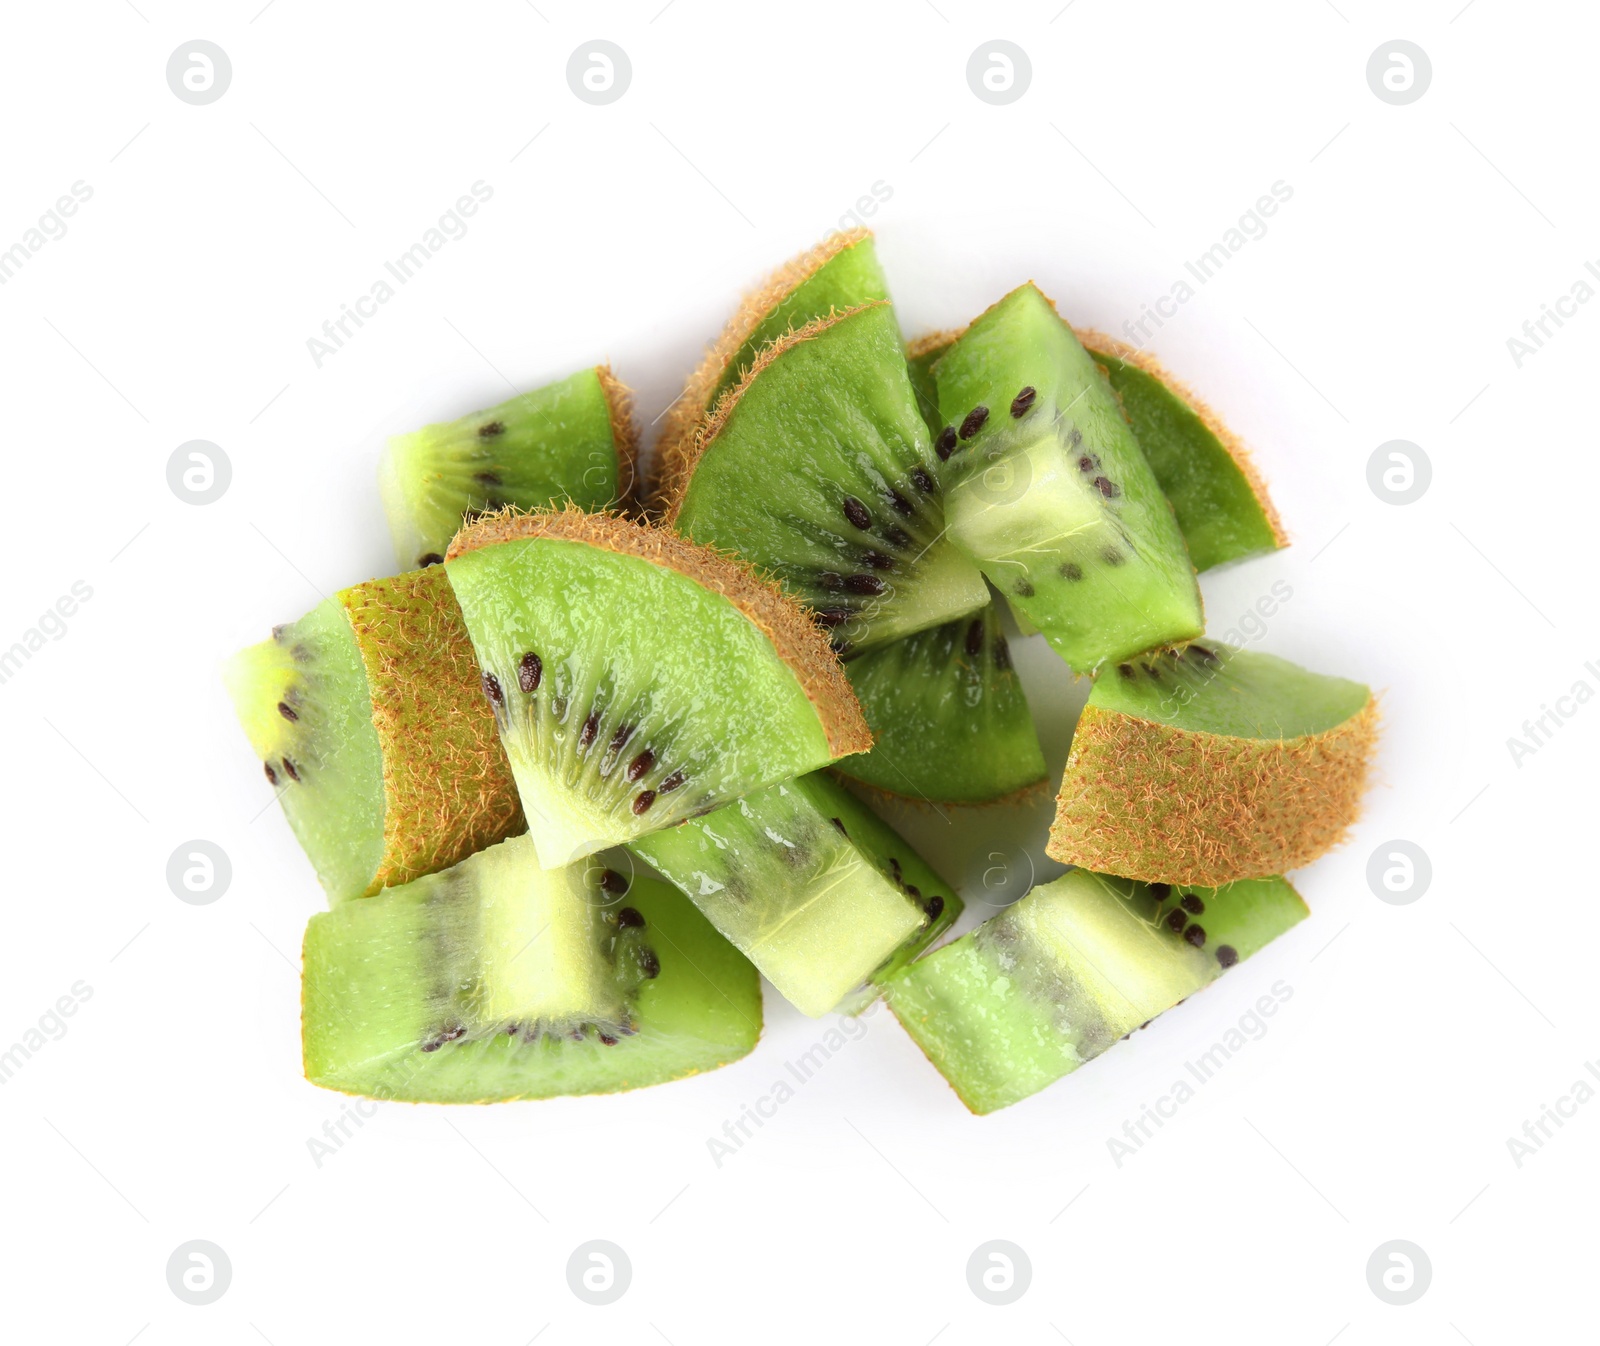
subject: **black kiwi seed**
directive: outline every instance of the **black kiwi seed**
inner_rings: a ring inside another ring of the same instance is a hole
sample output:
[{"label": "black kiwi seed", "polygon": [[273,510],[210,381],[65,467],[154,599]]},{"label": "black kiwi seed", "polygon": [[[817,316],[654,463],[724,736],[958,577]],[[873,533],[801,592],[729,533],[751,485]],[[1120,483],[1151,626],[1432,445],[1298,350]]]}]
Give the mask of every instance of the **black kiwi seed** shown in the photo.
[{"label": "black kiwi seed", "polygon": [[646,979],[653,979],[660,975],[660,965],[658,957],[652,949],[644,948],[639,951],[639,961],[640,971]]},{"label": "black kiwi seed", "polygon": [[634,758],[627,768],[626,779],[630,782],[636,782],[654,766],[655,760],[653,751],[647,748]]},{"label": "black kiwi seed", "polygon": [[839,817],[831,817],[829,821],[836,827],[840,833],[848,838],[848,832],[845,825]]},{"label": "black kiwi seed", "polygon": [[1014,418],[1020,418],[1031,409],[1037,396],[1037,390],[1032,386],[1027,386],[1020,390],[1010,405],[1010,415]]},{"label": "black kiwi seed", "polygon": [[1217,948],[1215,952],[1218,961],[1225,969],[1234,966],[1238,960],[1238,953],[1231,945],[1222,945]]},{"label": "black kiwi seed", "polygon": [[845,586],[845,578],[837,572],[820,572],[815,579],[819,588],[829,592],[841,592]]},{"label": "black kiwi seed", "polygon": [[1183,932],[1187,923],[1187,917],[1184,912],[1175,908],[1166,919],[1166,926],[1175,932]]},{"label": "black kiwi seed", "polygon": [[685,780],[685,771],[680,768],[672,773],[660,783],[658,793],[668,793],[674,791],[682,786]]},{"label": "black kiwi seed", "polygon": [[902,869],[897,857],[889,857],[889,863],[894,881],[899,884],[902,880]]},{"label": "black kiwi seed", "polygon": [[1122,564],[1124,559],[1123,554],[1113,546],[1107,546],[1102,552],[1102,558],[1108,566],[1118,566]]},{"label": "black kiwi seed", "polygon": [[500,475],[493,471],[483,471],[475,475],[475,481],[479,484],[486,487],[498,487],[503,484]]},{"label": "black kiwi seed", "polygon": [[906,894],[915,900],[920,901],[922,896],[919,888],[913,884],[902,884],[903,888]]},{"label": "black kiwi seed", "polygon": [[1184,932],[1183,936],[1186,942],[1196,948],[1201,948],[1205,945],[1206,934],[1203,928],[1198,924],[1191,924]]},{"label": "black kiwi seed", "polygon": [[481,439],[487,439],[495,437],[503,433],[506,427],[503,422],[496,420],[479,425],[477,433]]},{"label": "black kiwi seed", "polygon": [[465,1036],[467,1030],[465,1026],[460,1024],[455,1024],[444,1028],[431,1039],[421,1045],[421,1050],[425,1052],[434,1052],[444,1045]]},{"label": "black kiwi seed", "polygon": [[1012,666],[1008,643],[1003,634],[997,634],[993,650],[993,659],[996,670],[1008,671]]},{"label": "black kiwi seed", "polygon": [[934,479],[922,466],[916,466],[910,473],[911,481],[922,494],[933,494],[937,488]]},{"label": "black kiwi seed", "polygon": [[945,906],[945,901],[942,896],[935,895],[926,902],[925,909],[930,920],[937,920],[941,915]]},{"label": "black kiwi seed", "polygon": [[629,883],[625,877],[617,872],[608,868],[603,871],[599,883],[602,890],[613,895],[623,895],[628,891]]},{"label": "black kiwi seed", "polygon": [[1181,907],[1191,914],[1196,915],[1204,914],[1205,908],[1204,902],[1196,895],[1191,893],[1184,896],[1181,900]]},{"label": "black kiwi seed", "polygon": [[829,641],[830,649],[841,659],[846,656],[853,647],[850,641],[838,636],[832,636]]},{"label": "black kiwi seed", "polygon": [[299,717],[296,711],[284,701],[280,701],[276,707],[280,715],[285,719],[291,722],[298,721]]},{"label": "black kiwi seed", "polygon": [[882,594],[886,587],[883,581],[874,575],[863,573],[849,575],[844,582],[844,587],[850,592],[857,594],[872,596]]},{"label": "black kiwi seed", "polygon": [[912,541],[911,536],[898,526],[891,526],[885,530],[885,537],[892,545],[903,548],[910,548]]},{"label": "black kiwi seed", "polygon": [[601,1044],[608,1046],[617,1045],[619,1039],[603,1031],[598,1033],[598,1039]]},{"label": "black kiwi seed", "polygon": [[845,496],[842,505],[843,512],[848,522],[858,529],[863,530],[871,529],[872,518],[870,513],[861,501],[853,496]]},{"label": "black kiwi seed", "polygon": [[1094,470],[1095,466],[1095,460],[1091,457],[1086,455],[1079,458],[1077,464],[1079,470],[1084,473],[1088,473]]},{"label": "black kiwi seed", "polygon": [[1149,885],[1149,893],[1160,902],[1164,902],[1171,893],[1171,885],[1167,883],[1153,883]]},{"label": "black kiwi seed", "polygon": [[875,570],[890,571],[895,568],[895,562],[893,558],[885,554],[872,550],[868,550],[862,554],[861,559],[863,563]]},{"label": "black kiwi seed", "polygon": [[646,924],[643,916],[634,907],[623,907],[616,912],[616,922],[620,928],[643,928]]},{"label": "black kiwi seed", "polygon": [[626,745],[636,731],[637,726],[624,723],[618,727],[614,733],[609,745],[609,752],[613,754],[619,753]]},{"label": "black kiwi seed", "polygon": [[532,693],[539,687],[542,677],[542,661],[537,653],[531,651],[524,654],[519,663],[518,670],[519,686],[524,693]]},{"label": "black kiwi seed", "polygon": [[277,775],[271,763],[267,762],[263,764],[266,777],[271,785],[276,786],[277,782]]},{"label": "black kiwi seed", "polygon": [[583,722],[578,739],[578,745],[580,749],[587,749],[593,742],[597,733],[599,724],[599,711],[593,711]]},{"label": "black kiwi seed", "polygon": [[1135,676],[1134,671],[1131,665],[1125,663],[1117,665],[1117,670],[1120,676],[1126,679],[1131,679]]},{"label": "black kiwi seed", "polygon": [[488,700],[496,706],[502,705],[504,700],[503,692],[498,679],[493,673],[487,670],[483,672],[481,681],[483,690]]},{"label": "black kiwi seed", "polygon": [[440,554],[432,552],[421,554],[418,561],[419,567],[424,568],[443,563],[444,558]]},{"label": "black kiwi seed", "polygon": [[299,782],[301,779],[299,772],[292,760],[287,757],[280,758],[282,767],[292,780]]},{"label": "black kiwi seed", "polygon": [[1013,592],[1019,597],[1026,598],[1034,596],[1035,590],[1031,582],[1026,579],[1019,579],[1013,586]]},{"label": "black kiwi seed", "polygon": [[657,796],[655,791],[647,789],[636,795],[631,806],[633,813],[637,816],[643,815],[653,804]]},{"label": "black kiwi seed", "polygon": [[909,517],[915,513],[915,506],[897,491],[891,489],[887,495],[892,508],[903,516]]},{"label": "black kiwi seed", "polygon": [[983,427],[989,415],[988,408],[982,404],[973,408],[962,421],[959,432],[961,440],[969,440]]},{"label": "black kiwi seed", "polygon": [[1212,665],[1219,662],[1218,657],[1213,651],[1206,647],[1198,645],[1190,645],[1185,653],[1191,654],[1203,664]]},{"label": "black kiwi seed", "polygon": [[941,461],[949,459],[957,444],[957,431],[952,427],[946,426],[935,439],[935,449]]},{"label": "black kiwi seed", "polygon": [[1082,568],[1076,563],[1068,561],[1062,564],[1059,569],[1060,576],[1068,580],[1074,582],[1081,580],[1083,576]]},{"label": "black kiwi seed", "polygon": [[982,618],[976,618],[969,624],[965,637],[965,650],[968,656],[975,656],[980,653],[983,645],[984,624]]},{"label": "black kiwi seed", "polygon": [[813,615],[815,620],[825,628],[832,628],[850,620],[853,614],[848,608],[823,608],[815,611]]},{"label": "black kiwi seed", "polygon": [[1103,475],[1094,477],[1092,485],[1106,498],[1114,498],[1120,495],[1120,488],[1108,478]]}]

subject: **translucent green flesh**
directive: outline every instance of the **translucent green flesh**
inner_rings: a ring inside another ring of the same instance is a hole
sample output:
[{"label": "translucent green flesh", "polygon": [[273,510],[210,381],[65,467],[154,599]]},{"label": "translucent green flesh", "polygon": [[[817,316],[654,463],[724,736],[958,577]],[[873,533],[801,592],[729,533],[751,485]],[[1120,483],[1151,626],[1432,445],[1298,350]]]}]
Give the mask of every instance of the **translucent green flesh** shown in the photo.
[{"label": "translucent green flesh", "polygon": [[[1217,952],[1225,946],[1244,959],[1308,914],[1297,893],[1281,879],[1247,881],[1224,890],[1155,890],[1145,885],[1076,870],[1037,890],[958,941],[920,960],[886,986],[889,1004],[913,1038],[973,1112],[987,1113],[1028,1097],[1110,1047],[1124,1035],[1216,979],[1236,959]],[[1168,919],[1188,892],[1203,896],[1206,910],[1175,928]],[[1182,931],[1202,922],[1207,937],[1198,945]]]},{"label": "translucent green flesh", "polygon": [[836,254],[807,279],[788,293],[761,321],[724,370],[708,404],[708,410],[722,394],[737,383],[763,347],[812,320],[889,297],[887,282],[877,259],[873,242],[867,237]]},{"label": "translucent green flesh", "polygon": [[934,802],[979,803],[995,800],[1044,779],[1047,770],[1020,680],[1012,668],[997,606],[992,604],[983,612],[866,652],[844,665],[876,741],[870,752],[841,759],[836,768],[840,773],[885,791]]},{"label": "translucent green flesh", "polygon": [[1279,545],[1266,512],[1246,476],[1223,443],[1188,404],[1156,376],[1114,356],[1098,352],[1093,357],[1106,369],[1110,384],[1119,397],[1143,454],[1172,507],[1195,568],[1200,571],[1277,549]]},{"label": "translucent green flesh", "polygon": [[[483,547],[449,562],[447,569],[481,665],[501,695],[495,714],[532,834],[543,862],[557,867],[832,761],[826,734],[800,683],[761,631],[728,600],[667,567],[576,541],[541,538]],[[540,669],[536,688],[523,690],[530,654]]]},{"label": "translucent green flesh", "polygon": [[[1075,671],[1092,672],[1104,662],[1193,638],[1203,630],[1199,591],[1176,521],[1110,389],[1087,353],[1037,289],[1025,285],[978,319],[935,365],[942,415],[949,426],[960,426],[979,405],[989,410],[984,426],[956,447],[943,467],[950,534]],[[1032,404],[1013,417],[1013,400],[1027,386],[1036,390]]]},{"label": "translucent green flesh", "polygon": [[1313,673],[1280,658],[1207,640],[1177,654],[1168,654],[1124,664],[1098,678],[1088,704],[1097,708],[1166,724],[1185,731],[1258,739],[1285,739],[1329,731],[1363,710],[1372,695],[1366,686],[1349,680]]},{"label": "translucent green flesh", "polygon": [[619,483],[619,460],[606,396],[597,371],[589,369],[453,422],[434,425],[390,440],[380,464],[380,489],[400,565],[406,570],[440,561],[466,515],[510,505],[529,509],[571,502],[593,511],[615,503],[628,483]]},{"label": "translucent green flesh", "polygon": [[941,623],[982,606],[988,596],[978,570],[944,536],[944,507],[928,432],[917,411],[892,310],[884,304],[854,314],[788,350],[753,379],[697,464],[674,525],[684,535],[737,553],[775,578],[828,623],[838,648],[858,649]]},{"label": "translucent green flesh", "polygon": [[308,855],[327,894],[336,902],[365,893],[383,857],[385,804],[381,749],[372,721],[369,683],[356,641],[337,596],[324,601],[301,620],[277,628],[272,639],[239,652],[224,668],[224,678],[242,726],[278,795],[291,829]]},{"label": "translucent green flesh", "polygon": [[304,945],[304,1047],[307,1078],[328,1088],[398,1100],[460,1102],[611,1092],[664,1081],[722,1065],[749,1052],[760,1032],[761,1006],[756,973],[675,891],[639,877],[619,900],[584,879],[582,869],[541,871],[525,837],[485,851],[449,871],[312,918]]},{"label": "translucent green flesh", "polygon": [[940,416],[937,387],[933,368],[948,346],[936,346],[915,357],[908,357],[907,362],[909,377],[917,400],[918,408],[931,435],[936,437],[946,424]]},{"label": "translucent green flesh", "polygon": [[[633,844],[634,850],[684,891],[722,934],[743,951],[785,997],[812,1017],[834,1010],[909,944],[920,948],[936,913],[941,928],[954,918],[951,891],[931,874],[899,837],[865,811],[847,792],[824,776],[813,775],[776,786]],[[912,868],[929,886],[917,884]]]}]

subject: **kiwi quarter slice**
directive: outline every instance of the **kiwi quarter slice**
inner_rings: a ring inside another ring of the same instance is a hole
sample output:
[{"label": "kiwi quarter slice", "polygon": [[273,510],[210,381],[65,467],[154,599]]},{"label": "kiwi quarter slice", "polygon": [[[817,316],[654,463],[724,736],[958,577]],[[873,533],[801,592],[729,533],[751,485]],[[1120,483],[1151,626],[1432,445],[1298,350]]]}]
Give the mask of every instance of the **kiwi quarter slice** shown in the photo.
[{"label": "kiwi quarter slice", "polygon": [[511,772],[480,689],[478,664],[445,572],[431,568],[355,586],[325,600],[299,621],[278,627],[270,639],[237,654],[223,670],[240,720],[291,825],[333,901],[362,896],[449,866],[525,828]]},{"label": "kiwi quarter slice", "polygon": [[799,607],[743,564],[672,534],[615,516],[568,510],[488,516],[462,530],[451,544],[445,566],[477,653],[483,695],[500,732],[540,857],[559,867],[609,845],[621,844],[870,746],[871,738],[853,693],[824,637]]},{"label": "kiwi quarter slice", "polygon": [[1309,913],[1296,891],[1281,878],[1248,881],[1220,890],[1174,890],[1077,870],[1039,888],[962,938],[921,959],[887,985],[888,1004],[904,1027],[973,1113],[988,1113],[1028,1097],[1109,1048],[1133,1030],[1200,989]]},{"label": "kiwi quarter slice", "polygon": [[380,1098],[416,1101],[470,1102],[621,1091],[712,1069],[748,1054],[759,1035],[763,1015],[756,971],[670,887],[642,876],[630,882],[599,865],[542,870],[530,840],[521,836],[491,848],[449,870],[313,917],[304,942],[303,1047],[307,1079],[324,1087]]},{"label": "kiwi quarter slice", "polygon": [[818,246],[786,262],[749,293],[689,379],[684,390],[667,411],[654,453],[656,476],[674,478],[683,475],[695,455],[694,438],[699,422],[751,367],[761,349],[812,320],[889,297],[887,282],[878,261],[871,232],[861,228],[833,233]]},{"label": "kiwi quarter slice", "polygon": [[1315,859],[1343,839],[1358,813],[1379,729],[1376,701],[1367,687],[1352,681],[1312,673],[1280,658],[1209,641],[1119,665],[1099,676],[1075,731],[1047,851],[1055,859],[1153,881],[1209,885],[1288,871]]},{"label": "kiwi quarter slice", "polygon": [[665,523],[688,538],[736,553],[773,577],[813,612],[841,652],[859,649],[942,623],[983,606],[989,596],[978,569],[945,537],[944,507],[932,445],[909,380],[898,327],[889,304],[878,302],[814,321],[764,348],[742,380],[723,396],[696,433],[692,451],[662,476],[657,505]]},{"label": "kiwi quarter slice", "polygon": [[813,774],[760,791],[709,814],[636,840],[631,848],[686,893],[715,927],[742,951],[785,997],[809,1016],[836,1010],[858,1011],[877,996],[871,980],[908,961],[952,924],[962,907],[953,890],[897,834],[825,774]]},{"label": "kiwi quarter slice", "polygon": [[1201,635],[1203,622],[1197,581],[1175,518],[1106,380],[1047,298],[1029,283],[1012,292],[973,322],[934,365],[944,426],[936,442],[947,487],[946,514],[952,536],[1075,671],[1091,673],[1103,664]]},{"label": "kiwi quarter slice", "polygon": [[1265,485],[1241,442],[1206,405],[1162,367],[1148,352],[1136,350],[1100,332],[1079,329],[1076,335],[1104,371],[1145,456],[1173,510],[1196,569],[1200,571],[1286,547],[1289,541]]},{"label": "kiwi quarter slice", "polygon": [[466,518],[510,506],[526,509],[571,503],[593,511],[628,502],[633,497],[637,442],[629,391],[606,366],[598,366],[461,418],[390,439],[379,465],[380,491],[401,566],[408,569],[440,563],[452,537]]},{"label": "kiwi quarter slice", "polygon": [[1013,668],[997,604],[992,603],[981,612],[864,652],[844,665],[875,739],[871,751],[843,759],[833,768],[839,774],[889,793],[936,803],[975,804],[992,802],[1035,787],[1046,779],[1046,766],[1020,679]]}]

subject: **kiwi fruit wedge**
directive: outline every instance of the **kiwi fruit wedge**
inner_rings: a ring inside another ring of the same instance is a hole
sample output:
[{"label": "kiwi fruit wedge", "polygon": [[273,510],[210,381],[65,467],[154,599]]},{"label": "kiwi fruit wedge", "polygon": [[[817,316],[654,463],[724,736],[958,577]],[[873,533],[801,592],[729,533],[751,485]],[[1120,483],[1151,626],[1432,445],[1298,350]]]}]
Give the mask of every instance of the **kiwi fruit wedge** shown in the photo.
[{"label": "kiwi fruit wedge", "polygon": [[840,775],[881,791],[931,803],[988,804],[1033,789],[1046,779],[1046,765],[1020,679],[1014,670],[997,603],[992,603],[981,612],[864,652],[844,665],[875,739],[871,751],[842,759],[833,769]]},{"label": "kiwi fruit wedge", "polygon": [[487,516],[461,530],[450,546],[445,567],[476,652],[484,701],[493,713],[539,855],[547,865],[561,867],[609,845],[621,844],[871,746],[870,732],[826,638],[797,604],[740,562],[667,532],[616,516],[567,510]]},{"label": "kiwi fruit wedge", "polygon": [[989,599],[980,571],[946,538],[944,505],[930,436],[916,406],[893,309],[880,301],[815,320],[763,348],[754,363],[697,429],[690,449],[662,471],[655,505],[665,524],[688,538],[736,553],[772,577],[812,611],[842,654],[937,625],[982,607]]},{"label": "kiwi fruit wedge", "polygon": [[890,298],[870,230],[854,229],[834,233],[814,248],[787,261],[748,294],[688,380],[684,390],[664,415],[654,454],[656,477],[678,477],[695,455],[693,443],[697,427],[722,395],[733,389],[752,365],[761,349],[814,319]]},{"label": "kiwi fruit wedge", "polygon": [[954,892],[899,835],[822,772],[770,787],[708,814],[636,840],[630,848],[686,893],[718,931],[740,949],[788,1000],[807,1015],[818,1016],[836,1010],[857,1011],[877,997],[873,980],[904,964],[949,928],[962,908]]},{"label": "kiwi fruit wedge", "polygon": [[1297,892],[1281,877],[1248,881],[1220,889],[1176,890],[1079,870],[1039,887],[977,929],[918,961],[887,984],[887,1003],[906,1030],[971,1111],[986,1114],[1035,1094],[1201,988],[1309,914]]},{"label": "kiwi fruit wedge", "polygon": [[358,585],[329,597],[298,621],[277,627],[270,639],[238,653],[223,670],[241,724],[292,827],[332,901],[365,896],[449,866],[525,828],[513,778],[481,690],[478,664],[447,578],[437,567]]},{"label": "kiwi fruit wedge", "polygon": [[633,496],[638,437],[631,411],[631,393],[606,366],[598,366],[461,418],[390,439],[380,460],[379,487],[399,562],[406,569],[438,564],[464,520],[507,507],[529,509],[571,503],[593,511],[627,503]]},{"label": "kiwi fruit wedge", "polygon": [[1108,662],[1198,637],[1204,628],[1198,585],[1177,522],[1105,378],[1047,298],[1029,283],[1012,292],[975,320],[933,365],[944,426],[935,442],[946,490],[945,511],[951,535],[1076,673],[1091,673]]},{"label": "kiwi fruit wedge", "polygon": [[1244,446],[1211,409],[1171,375],[1152,356],[1098,332],[1079,329],[1076,335],[1105,373],[1149,465],[1171,505],[1197,572],[1283,548],[1289,541],[1267,491]]},{"label": "kiwi fruit wedge", "polygon": [[753,1049],[763,1023],[759,981],[754,969],[674,889],[641,875],[629,882],[600,864],[544,870],[527,836],[491,847],[448,870],[312,917],[304,940],[303,1039],[305,1074],[316,1085],[365,1096],[408,1101],[473,1102],[621,1091],[687,1076],[737,1060]]},{"label": "kiwi fruit wedge", "polygon": [[1310,862],[1341,841],[1358,815],[1378,734],[1377,702],[1367,686],[1310,672],[1278,657],[1209,641],[1118,665],[1098,678],[1074,734],[1046,853],[1055,859],[1150,881],[1213,885],[1287,871]]}]

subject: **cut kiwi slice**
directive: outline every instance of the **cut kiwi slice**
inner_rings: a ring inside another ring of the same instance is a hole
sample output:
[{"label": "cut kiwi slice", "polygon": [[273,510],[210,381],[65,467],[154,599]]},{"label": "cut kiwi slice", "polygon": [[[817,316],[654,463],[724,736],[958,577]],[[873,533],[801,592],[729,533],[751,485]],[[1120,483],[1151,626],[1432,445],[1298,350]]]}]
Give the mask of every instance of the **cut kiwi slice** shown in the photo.
[{"label": "cut kiwi slice", "polygon": [[606,366],[598,366],[463,418],[390,439],[379,465],[379,487],[399,561],[407,569],[441,563],[448,544],[465,519],[509,506],[528,509],[571,503],[592,511],[628,502],[633,493],[638,438],[631,413],[631,393]]},{"label": "cut kiwi slice", "polygon": [[355,586],[324,601],[299,621],[276,628],[271,639],[241,652],[223,670],[237,713],[294,830],[332,901],[363,896],[444,868],[525,828],[511,772],[480,689],[477,662],[448,580],[442,570],[425,570]]},{"label": "cut kiwi slice", "polygon": [[989,599],[979,571],[945,536],[944,510],[930,438],[916,407],[893,310],[881,301],[818,320],[764,348],[749,371],[696,432],[692,453],[661,481],[660,513],[667,524],[688,538],[736,553],[771,576],[811,609],[841,652],[867,647],[938,624],[981,607]]},{"label": "cut kiwi slice", "polygon": [[614,516],[569,509],[529,515],[499,514],[471,524],[453,540],[445,566],[477,653],[483,696],[493,711],[539,854],[547,865],[562,866],[602,848],[634,839],[870,746],[871,738],[853,694],[823,635],[779,589],[734,560],[671,534]]},{"label": "cut kiwi slice", "polygon": [[1019,676],[1013,668],[997,605],[993,603],[982,612],[865,652],[844,666],[874,736],[872,751],[843,759],[834,768],[839,774],[886,792],[929,802],[967,804],[992,802],[1039,785],[1046,777],[1045,762]]},{"label": "cut kiwi slice", "polygon": [[1212,411],[1150,356],[1100,332],[1078,329],[1077,337],[1105,372],[1148,463],[1174,511],[1195,568],[1200,571],[1286,547],[1289,541],[1263,482],[1243,445]]},{"label": "cut kiwi slice", "polygon": [[1030,284],[1018,288],[978,318],[934,365],[944,426],[936,442],[947,489],[946,509],[951,535],[1075,671],[1091,673],[1104,663],[1199,636],[1203,627],[1199,589],[1177,523],[1105,379],[1046,297]]},{"label": "cut kiwi slice", "polygon": [[1378,735],[1377,705],[1367,686],[1314,673],[1275,657],[1209,641],[1118,666],[1099,676],[1074,734],[1047,851],[1054,859],[1152,881],[1211,885],[1287,871],[1312,861],[1343,839],[1358,813]]},{"label": "cut kiwi slice", "polygon": [[1031,893],[971,933],[918,961],[886,986],[888,1003],[900,1022],[972,1112],[986,1114],[1032,1095],[1113,1045],[1127,1034],[1193,993],[1309,914],[1298,894],[1281,878],[1252,881],[1221,890],[1181,891],[1075,870]]},{"label": "cut kiwi slice", "polygon": [[908,344],[906,355],[908,372],[920,411],[931,436],[937,437],[945,426],[940,414],[934,365],[960,334],[955,331],[938,331],[924,335]]},{"label": "cut kiwi slice", "polygon": [[[736,386],[764,347],[815,319],[890,297],[870,231],[855,229],[833,234],[816,247],[788,261],[746,297],[667,412],[654,454],[656,479],[673,480],[691,471],[696,428],[722,395]],[[653,493],[658,496],[671,492],[658,486]]]},{"label": "cut kiwi slice", "polygon": [[685,892],[712,923],[802,1012],[817,1017],[835,1009],[857,1012],[877,996],[869,982],[908,961],[949,927],[962,907],[954,892],[895,832],[824,774],[814,774],[769,788],[706,815],[635,841],[631,848]]},{"label": "cut kiwi slice", "polygon": [[715,1068],[748,1054],[759,1035],[763,1015],[756,972],[678,893],[648,877],[626,881],[601,865],[542,870],[530,840],[521,836],[485,851],[449,870],[312,918],[304,942],[303,1045],[306,1078],[324,1087],[388,1100],[467,1102],[612,1092],[648,1085]]}]

